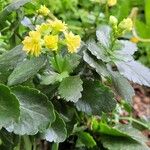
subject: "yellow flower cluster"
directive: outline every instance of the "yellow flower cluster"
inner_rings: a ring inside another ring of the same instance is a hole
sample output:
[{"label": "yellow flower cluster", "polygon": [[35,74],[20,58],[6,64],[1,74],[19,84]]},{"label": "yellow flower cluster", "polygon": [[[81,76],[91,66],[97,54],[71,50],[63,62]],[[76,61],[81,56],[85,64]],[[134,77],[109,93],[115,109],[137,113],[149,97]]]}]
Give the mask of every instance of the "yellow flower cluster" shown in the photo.
[{"label": "yellow flower cluster", "polygon": [[[59,44],[62,44],[67,46],[68,52],[73,53],[77,52],[77,49],[80,47],[81,39],[79,35],[75,35],[71,32],[68,31],[67,24],[66,24],[60,20],[56,19],[54,20],[49,20],[46,22],[36,26],[35,31],[30,31],[28,36],[26,36],[22,43],[23,43],[23,50],[27,53],[33,55],[37,57],[42,53],[43,48],[49,49],[47,50],[50,51],[55,51],[57,52],[59,48]],[[65,36],[62,36],[63,35]]]}]

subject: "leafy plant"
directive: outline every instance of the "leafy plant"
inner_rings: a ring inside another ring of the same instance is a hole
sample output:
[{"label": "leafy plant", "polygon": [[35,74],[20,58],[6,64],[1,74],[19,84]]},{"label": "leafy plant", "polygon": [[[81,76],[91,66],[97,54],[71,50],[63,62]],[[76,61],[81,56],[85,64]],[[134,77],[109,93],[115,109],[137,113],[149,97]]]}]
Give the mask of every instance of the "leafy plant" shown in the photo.
[{"label": "leafy plant", "polygon": [[[124,39],[119,38],[131,30],[133,26],[131,18],[126,18],[119,21],[114,16],[110,16],[108,25],[108,9],[117,3],[113,4],[106,2],[101,7],[106,11],[104,17],[103,23],[99,24],[101,18],[97,16],[97,7],[95,7],[94,15],[97,19],[96,23],[90,23],[84,17],[87,10],[79,10],[85,12],[81,16],[81,30],[88,29],[94,24],[95,26],[92,36],[86,31],[82,34],[84,41],[81,41],[80,35],[75,35],[66,23],[56,18],[45,5],[41,5],[33,16],[32,10],[26,14],[32,14],[30,18],[21,17],[16,30],[18,37],[22,37],[15,44],[14,48],[6,52],[2,52],[0,56],[0,137],[1,141],[0,148],[4,149],[13,150],[25,149],[23,150],[41,149],[39,145],[39,141],[47,141],[47,146],[52,149],[64,149],[64,144],[66,150],[66,143],[68,149],[81,149],[84,147],[90,149],[98,149],[100,148],[114,150],[133,149],[149,149],[145,143],[145,139],[139,130],[134,127],[133,122],[145,128],[150,129],[149,126],[133,118],[131,112],[132,97],[135,93],[129,81],[143,85],[150,86],[150,70],[134,59],[133,55],[138,49],[136,44]],[[0,14],[1,24],[6,23],[7,15],[15,10],[20,11],[25,11],[29,6],[34,9],[34,3],[27,3],[30,1],[17,1],[7,6]],[[85,5],[85,1],[80,2],[76,1],[64,1],[54,1],[48,5],[62,4],[62,12],[69,8],[74,12],[74,7]],[[60,10],[54,7],[52,11],[59,13],[58,17],[68,19],[64,14],[59,14]],[[20,20],[25,27],[19,33],[20,25]],[[120,95],[121,101],[117,102],[115,95]],[[127,116],[121,116],[123,111],[129,112]],[[121,123],[122,119],[128,121],[126,125]],[[84,8],[90,9],[89,1]],[[6,32],[2,26],[3,34]],[[70,16],[70,20],[74,19]]]}]

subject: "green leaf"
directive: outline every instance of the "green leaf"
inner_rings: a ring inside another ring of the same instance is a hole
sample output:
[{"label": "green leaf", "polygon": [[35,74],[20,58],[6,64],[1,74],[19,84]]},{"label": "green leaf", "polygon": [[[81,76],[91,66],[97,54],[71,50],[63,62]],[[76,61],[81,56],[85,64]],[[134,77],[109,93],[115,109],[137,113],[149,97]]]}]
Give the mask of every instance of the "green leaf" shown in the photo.
[{"label": "green leaf", "polygon": [[134,140],[138,142],[144,142],[142,143],[146,142],[146,138],[144,137],[140,131],[134,128],[130,125],[125,125],[119,124],[113,127],[111,127],[108,125],[102,122],[101,123],[100,121],[99,126],[95,131],[100,133],[103,134],[116,137],[126,137],[126,138]]},{"label": "green leaf", "polygon": [[103,75],[105,77],[106,76],[110,76],[109,70],[108,72],[106,65],[105,66],[105,62],[104,64],[101,60],[98,60],[94,59],[94,57],[86,51],[84,51],[83,54],[84,54],[83,58],[85,62],[87,62],[90,66],[94,68],[99,75]]},{"label": "green leaf", "polygon": [[145,66],[138,62],[133,60],[134,61],[126,62],[116,62],[117,67],[120,73],[129,80],[135,82],[133,83],[137,83],[141,85],[150,86],[150,77],[149,79],[150,73],[150,69],[146,68]]},{"label": "green leaf", "polygon": [[83,146],[88,148],[92,148],[92,147],[96,146],[96,143],[94,139],[89,133],[85,132],[80,132],[76,135],[78,135],[78,139],[76,145],[76,147],[83,147]]},{"label": "green leaf", "polygon": [[79,99],[80,97],[81,99],[81,91],[83,90],[82,85],[83,82],[82,81],[79,76],[72,76],[68,77],[62,80],[58,89],[58,91],[61,97],[65,99],[67,101],[77,102]]},{"label": "green leaf", "polygon": [[80,61],[79,61],[81,57],[77,54],[69,54],[64,56],[57,54],[56,57],[51,59],[51,64],[54,70],[60,73],[65,72],[72,73],[75,68],[79,65]]},{"label": "green leaf", "polygon": [[0,57],[0,72],[2,72],[2,73],[9,70],[9,69],[13,69],[19,62],[23,61],[23,59],[24,59],[26,55],[24,51],[22,49],[22,45],[19,45],[17,46],[11,50],[2,54]]},{"label": "green leaf", "polygon": [[125,100],[131,104],[132,103],[132,99],[135,94],[133,87],[132,87],[126,78],[125,78],[117,72],[111,72],[112,76],[112,81],[114,82],[112,82],[115,89],[115,90],[119,96],[120,96]]},{"label": "green leaf", "polygon": [[114,51],[112,55],[113,55],[114,59],[114,61],[119,61],[117,60],[122,61],[128,62],[133,60],[133,54],[137,51],[137,47],[135,43],[128,41],[123,40],[119,40],[115,43],[114,50]]},{"label": "green leaf", "polygon": [[19,103],[17,99],[14,94],[11,93],[9,88],[6,86],[2,84],[0,84],[0,126],[2,126],[18,120],[20,114]]},{"label": "green leaf", "polygon": [[108,62],[112,60],[108,57],[106,49],[102,46],[99,44],[98,46],[98,42],[97,44],[94,40],[90,40],[89,42],[88,40],[87,47],[89,51],[90,51],[92,55],[96,56],[96,58],[105,62]]},{"label": "green leaf", "polygon": [[42,76],[41,80],[41,84],[46,85],[53,84],[57,82],[60,82],[65,78],[69,76],[68,73],[69,72],[65,72],[67,71],[61,73],[61,74],[54,72],[50,71],[47,75],[43,76]]},{"label": "green leaf", "polygon": [[103,47],[108,48],[109,48],[111,40],[111,32],[112,32],[111,28],[107,25],[101,25],[96,31],[96,35],[99,42]]},{"label": "green leaf", "polygon": [[4,25],[3,24],[5,20],[6,20],[10,13],[18,9],[22,6],[29,2],[31,2],[31,0],[18,0],[11,3],[11,4],[4,8],[4,10],[0,12],[0,23],[1,27],[0,27],[1,29]]},{"label": "green leaf", "polygon": [[146,23],[149,27],[150,25],[150,10],[149,12],[150,8],[150,0],[145,0],[145,17]]},{"label": "green leaf", "polygon": [[64,142],[67,137],[67,132],[65,123],[58,113],[56,113],[56,119],[54,123],[52,123],[52,125],[45,131],[43,135],[42,134],[43,139],[45,139],[50,142],[61,143],[59,142]]},{"label": "green leaf", "polygon": [[21,83],[25,81],[36,74],[45,64],[46,62],[46,58],[45,56],[41,56],[39,57],[35,57],[29,60],[26,60],[21,63],[15,68],[11,74],[8,79],[8,85],[10,86],[15,85]]},{"label": "green leaf", "polygon": [[12,131],[16,134],[22,135],[26,134],[29,135],[33,135],[37,133],[38,132],[42,132],[46,130],[49,125],[53,122],[55,118],[54,109],[52,104],[44,94],[43,94],[39,91],[35,89],[30,88],[21,86],[17,86],[17,87],[12,88],[12,92],[15,94],[19,101],[20,105],[20,114],[19,121],[8,126],[7,129],[7,130],[12,132]]},{"label": "green leaf", "polygon": [[84,80],[83,87],[82,97],[76,104],[76,106],[79,111],[82,111],[91,115],[101,115],[103,111],[104,112],[110,112],[114,109],[116,105],[116,101],[114,99],[114,95],[110,89],[98,81],[96,81],[86,80],[85,82]]},{"label": "green leaf", "polygon": [[109,150],[149,150],[149,148],[146,144],[142,143],[139,143],[130,139],[128,139],[121,137],[123,138],[117,137],[107,136],[103,136],[101,141],[102,141],[104,147],[108,149]]}]

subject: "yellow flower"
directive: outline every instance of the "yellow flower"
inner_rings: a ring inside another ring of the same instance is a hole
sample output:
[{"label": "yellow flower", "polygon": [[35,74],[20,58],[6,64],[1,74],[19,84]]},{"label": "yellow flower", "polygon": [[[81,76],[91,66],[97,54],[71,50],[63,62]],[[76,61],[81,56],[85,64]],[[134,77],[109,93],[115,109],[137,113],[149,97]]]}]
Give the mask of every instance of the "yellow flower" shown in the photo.
[{"label": "yellow flower", "polygon": [[41,25],[37,25],[36,27],[36,31],[40,32],[41,34],[44,33],[49,33],[51,31],[51,27],[49,23],[42,23]]},{"label": "yellow flower", "polygon": [[27,55],[29,52],[30,54],[35,56],[38,57],[41,53],[41,43],[40,45],[41,36],[39,32],[35,31],[30,31],[29,34],[29,36],[26,36],[24,40],[22,42],[24,46],[23,45],[23,50],[26,51]]},{"label": "yellow flower", "polygon": [[138,43],[139,41],[140,40],[136,37],[132,37],[131,39],[130,37],[130,41],[134,43]]},{"label": "yellow flower", "polygon": [[60,20],[57,19],[53,21],[49,20],[49,22],[53,30],[53,31],[58,32],[63,32],[67,29],[67,25],[63,22]]},{"label": "yellow flower", "polygon": [[47,16],[48,15],[50,11],[45,5],[41,5],[40,9],[36,11],[38,12],[38,13],[44,16]]},{"label": "yellow flower", "polygon": [[81,39],[79,35],[75,35],[71,32],[69,33],[65,33],[66,43],[67,43],[68,51],[71,53],[77,52],[77,49],[80,47]]},{"label": "yellow flower", "polygon": [[44,38],[45,46],[53,51],[57,51],[58,47],[58,35],[46,35]]},{"label": "yellow flower", "polygon": [[112,7],[112,6],[116,5],[117,1],[118,0],[109,0],[107,1],[108,5],[108,6]]},{"label": "yellow flower", "polygon": [[132,18],[127,18],[125,19],[124,19],[120,22],[118,26],[121,30],[130,31],[131,31],[133,27],[133,23],[131,19]]}]

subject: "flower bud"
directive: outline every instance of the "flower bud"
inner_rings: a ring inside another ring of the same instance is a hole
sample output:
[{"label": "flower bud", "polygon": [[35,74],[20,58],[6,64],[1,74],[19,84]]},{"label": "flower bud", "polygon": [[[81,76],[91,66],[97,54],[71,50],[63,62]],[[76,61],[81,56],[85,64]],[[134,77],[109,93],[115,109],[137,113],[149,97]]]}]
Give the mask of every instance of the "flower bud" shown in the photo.
[{"label": "flower bud", "polygon": [[118,19],[114,16],[111,15],[109,19],[109,24],[113,26],[117,26],[118,22]]},{"label": "flower bud", "polygon": [[108,6],[112,7],[112,6],[116,5],[117,1],[118,0],[108,0],[107,2]]},{"label": "flower bud", "polygon": [[39,15],[47,16],[48,15],[50,11],[45,5],[41,5],[40,9],[36,11],[38,12],[37,13],[41,14]]},{"label": "flower bud", "polygon": [[125,18],[127,19],[122,19],[124,20],[120,22],[118,26],[119,28],[120,29],[126,31],[131,31],[133,27],[133,23],[131,19],[132,18]]}]

